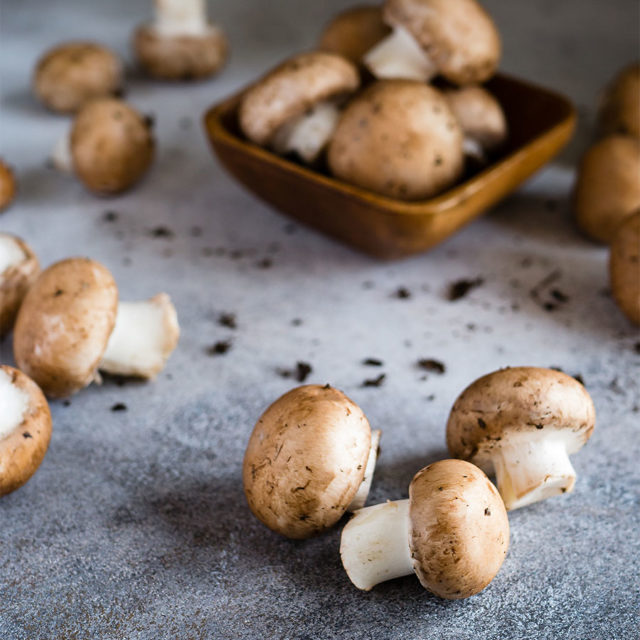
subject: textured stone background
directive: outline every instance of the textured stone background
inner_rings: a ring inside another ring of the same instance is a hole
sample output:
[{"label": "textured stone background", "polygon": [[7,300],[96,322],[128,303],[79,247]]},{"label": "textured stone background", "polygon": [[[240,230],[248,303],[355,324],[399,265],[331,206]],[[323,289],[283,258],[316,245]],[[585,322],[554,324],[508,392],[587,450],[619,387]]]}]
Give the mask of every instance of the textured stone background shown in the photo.
[{"label": "textured stone background", "polygon": [[[2,0],[0,50],[0,152],[17,167],[21,196],[0,221],[0,228],[25,236],[46,264],[72,254],[86,254],[104,262],[114,272],[125,300],[168,290],[178,306],[183,332],[180,347],[156,383],[94,386],[65,403],[53,402],[54,436],[43,466],[27,486],[0,501],[0,635],[1,639],[326,638],[638,638],[640,494],[638,419],[639,338],[607,296],[606,251],[580,237],[570,222],[568,199],[575,157],[588,141],[597,91],[619,66],[638,54],[637,3],[631,0],[487,1],[505,37],[504,69],[568,93],[581,109],[579,135],[560,160],[481,220],[430,253],[392,264],[382,264],[290,223],[237,187],[212,158],[199,125],[203,110],[291,51],[311,46],[322,21],[348,2],[252,1],[212,2],[212,13],[230,33],[234,56],[221,78],[198,85],[167,86],[132,77],[128,99],[155,117],[160,152],[148,179],[130,194],[110,200],[95,199],[73,180],[44,167],[47,153],[68,125],[67,119],[46,113],[29,96],[29,75],[38,56],[47,46],[67,38],[94,38],[109,43],[129,59],[128,42],[133,26],[147,16],[147,1],[88,1]],[[347,391],[384,435],[371,500],[402,498],[415,470],[446,455],[443,426],[454,398],[473,378],[503,365],[558,366],[583,378],[597,405],[598,425],[591,442],[573,459],[579,478],[574,493],[513,513],[511,549],[499,576],[482,594],[463,602],[442,602],[421,589],[412,576],[360,593],[348,581],[338,559],[339,529],[305,543],[287,541],[266,530],[249,513],[242,494],[240,471],[245,442],[260,411],[294,383],[277,374],[301,360],[314,366],[309,382],[328,382]],[[554,269],[562,273],[555,285],[570,298],[551,313],[531,299],[530,290]],[[485,283],[459,302],[448,302],[445,293],[452,280],[482,277]],[[382,358],[387,379],[381,388],[363,388],[361,383],[379,372],[361,364],[366,357]],[[444,361],[446,373],[424,375],[415,364],[420,357]],[[226,355],[207,356],[206,349],[221,339],[233,341]],[[236,313],[237,329],[219,326],[219,313]],[[10,341],[0,345],[0,360],[11,363]],[[410,291],[408,300],[393,296],[400,286]],[[155,237],[158,226],[170,229],[171,237]],[[118,212],[115,222],[104,221],[105,211]],[[123,402],[128,410],[113,413],[111,407]]]}]

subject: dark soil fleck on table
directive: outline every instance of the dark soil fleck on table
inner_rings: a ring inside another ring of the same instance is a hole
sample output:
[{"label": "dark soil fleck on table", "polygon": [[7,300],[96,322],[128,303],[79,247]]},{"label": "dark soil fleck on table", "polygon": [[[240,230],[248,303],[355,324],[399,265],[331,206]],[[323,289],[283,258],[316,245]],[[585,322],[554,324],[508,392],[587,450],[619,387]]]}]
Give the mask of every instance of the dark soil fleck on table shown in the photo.
[{"label": "dark soil fleck on table", "polygon": [[300,318],[295,318],[291,321],[291,325],[295,327],[298,327],[302,325],[303,324],[303,320]]},{"label": "dark soil fleck on table", "polygon": [[225,340],[223,341],[219,341],[208,347],[206,350],[207,355],[211,356],[222,355],[226,354],[231,348],[232,344],[230,340]]},{"label": "dark soil fleck on table", "polygon": [[165,226],[157,226],[149,231],[149,235],[154,238],[161,239],[172,239],[175,235],[173,231],[169,228]]},{"label": "dark soil fleck on table", "polygon": [[110,210],[106,211],[105,211],[102,217],[103,222],[112,223],[117,221],[119,217],[119,215],[116,211]]},{"label": "dark soil fleck on table", "polygon": [[111,406],[110,410],[113,412],[123,412],[127,411],[128,408],[126,404],[120,402],[115,404]]},{"label": "dark soil fleck on table", "polygon": [[484,279],[480,277],[473,279],[461,279],[450,284],[447,295],[447,299],[450,301],[456,301],[462,299],[470,292],[484,283]]},{"label": "dark soil fleck on table", "polygon": [[410,291],[405,287],[400,287],[394,292],[393,297],[394,297],[398,299],[410,299],[412,295]]},{"label": "dark soil fleck on table", "polygon": [[256,264],[256,266],[261,269],[268,269],[272,267],[273,265],[273,260],[270,258],[265,258],[261,260],[259,260]]},{"label": "dark soil fleck on table", "polygon": [[362,364],[366,366],[380,367],[384,364],[382,360],[375,358],[366,358],[363,362]]},{"label": "dark soil fleck on table", "polygon": [[226,328],[233,329],[237,329],[237,319],[235,313],[223,312],[218,317],[218,324]]},{"label": "dark soil fleck on table", "polygon": [[284,378],[293,378],[300,383],[305,382],[308,377],[313,371],[313,367],[309,363],[302,361],[298,361],[294,369],[293,370],[287,369],[277,369],[277,374]]},{"label": "dark soil fleck on table", "polygon": [[362,387],[372,387],[374,388],[381,387],[384,382],[387,374],[383,373],[375,378],[371,379],[365,379],[362,384]]},{"label": "dark soil fleck on table", "polygon": [[440,361],[435,359],[430,359],[426,358],[424,359],[420,359],[417,363],[418,367],[424,370],[442,375],[446,372],[446,365]]}]

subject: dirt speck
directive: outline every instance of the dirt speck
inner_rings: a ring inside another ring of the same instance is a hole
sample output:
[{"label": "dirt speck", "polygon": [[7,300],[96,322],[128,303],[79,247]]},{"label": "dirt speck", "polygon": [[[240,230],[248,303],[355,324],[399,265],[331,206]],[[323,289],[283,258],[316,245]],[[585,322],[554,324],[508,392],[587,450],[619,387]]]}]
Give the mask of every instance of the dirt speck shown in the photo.
[{"label": "dirt speck", "polygon": [[447,299],[450,301],[456,301],[465,297],[469,292],[485,283],[482,277],[478,277],[474,279],[461,279],[450,284],[447,295]]}]

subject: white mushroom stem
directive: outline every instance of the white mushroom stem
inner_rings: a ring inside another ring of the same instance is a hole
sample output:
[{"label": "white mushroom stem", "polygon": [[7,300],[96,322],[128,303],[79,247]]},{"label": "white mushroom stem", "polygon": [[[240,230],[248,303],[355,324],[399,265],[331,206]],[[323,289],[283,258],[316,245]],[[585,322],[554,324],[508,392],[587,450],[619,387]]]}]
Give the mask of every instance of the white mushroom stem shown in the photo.
[{"label": "white mushroom stem", "polygon": [[159,33],[168,37],[186,35],[201,35],[209,29],[207,17],[205,0],[155,0],[155,16],[154,29]]},{"label": "white mushroom stem", "polygon": [[576,475],[568,456],[566,444],[561,438],[552,436],[532,438],[530,434],[523,433],[504,437],[499,446],[492,453],[492,461],[494,466],[498,488],[507,509],[512,510],[523,507],[555,495],[572,491]]},{"label": "white mushroom stem", "polygon": [[406,28],[399,26],[395,26],[390,34],[365,54],[363,62],[378,79],[396,78],[428,82],[437,74],[437,68],[434,62]]},{"label": "white mushroom stem", "polygon": [[69,132],[57,141],[51,153],[50,158],[52,165],[58,170],[65,173],[73,173],[73,160],[71,150]]},{"label": "white mushroom stem", "polygon": [[29,394],[23,390],[14,385],[11,377],[5,370],[0,370],[0,440],[6,437],[17,427],[23,422],[24,417],[29,405]]},{"label": "white mushroom stem", "polygon": [[357,588],[367,591],[380,582],[414,573],[409,543],[409,500],[401,500],[377,505],[358,510],[343,529],[340,548],[341,559],[346,572],[352,582]]},{"label": "white mushroom stem", "polygon": [[336,127],[341,112],[334,101],[321,101],[305,114],[286,123],[277,131],[272,143],[273,148],[278,154],[295,153],[309,164],[316,160],[331,138]]},{"label": "white mushroom stem", "polygon": [[363,480],[356,494],[347,509],[350,513],[363,508],[366,502],[370,489],[377,460],[379,445],[381,434],[381,430],[374,430],[371,435],[371,444],[369,454],[367,461]]},{"label": "white mushroom stem", "polygon": [[10,268],[19,265],[27,257],[24,251],[13,236],[2,234],[0,232],[0,275],[2,274]]},{"label": "white mushroom stem", "polygon": [[177,344],[179,332],[176,310],[167,294],[158,294],[149,300],[138,302],[119,302],[115,326],[108,342],[107,348],[99,365],[99,369],[111,374],[147,378],[153,378],[163,369],[167,359]]}]

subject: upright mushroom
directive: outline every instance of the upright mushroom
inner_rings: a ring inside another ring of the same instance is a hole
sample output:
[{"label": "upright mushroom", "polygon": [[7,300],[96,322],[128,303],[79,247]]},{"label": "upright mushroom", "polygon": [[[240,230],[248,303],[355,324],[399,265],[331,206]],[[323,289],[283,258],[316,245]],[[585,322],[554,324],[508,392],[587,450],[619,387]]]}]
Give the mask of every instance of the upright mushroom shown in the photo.
[{"label": "upright mushroom", "polygon": [[51,435],[52,427],[51,417],[47,401],[38,386],[23,373],[9,366],[0,365],[0,449],[0,497],[10,493],[25,484],[39,467],[47,451]]},{"label": "upright mushroom", "polygon": [[602,99],[598,116],[600,132],[605,135],[618,133],[631,135],[640,138],[640,63],[636,62],[627,66],[619,72],[610,85],[605,91]]},{"label": "upright mushroom", "polygon": [[254,427],[245,454],[243,466],[244,489],[251,512],[269,528],[289,538],[306,538],[319,533],[334,525],[347,511],[361,507],[366,501],[376,461],[380,431],[372,432],[366,417],[360,408],[340,391],[330,386],[308,385],[293,389],[274,402],[262,415]]},{"label": "upright mushroom", "polygon": [[386,0],[383,9],[384,21],[393,28],[392,33],[369,51],[363,61],[377,78],[400,78],[427,82],[437,75],[441,75],[454,84],[463,86],[483,82],[493,75],[499,62],[501,47],[499,34],[491,18],[475,0]]},{"label": "upright mushroom", "polygon": [[239,121],[241,129],[250,140],[258,145],[271,147],[279,154],[295,153],[307,163],[312,163],[320,154],[328,142],[336,126],[343,101],[358,88],[360,80],[356,67],[346,59],[336,54],[324,52],[302,53],[284,62],[271,71],[245,93],[239,109]]},{"label": "upright mushroom", "polygon": [[464,163],[462,130],[441,92],[425,84],[403,80],[388,80],[374,83],[353,99],[346,108],[339,121],[328,148],[328,161],[331,172],[340,179],[393,198],[412,200],[431,197],[451,186],[462,173]]},{"label": "upright mushroom", "polygon": [[553,496],[573,490],[576,475],[568,456],[579,450],[590,437],[595,425],[595,410],[591,398],[583,385],[570,376],[555,370],[532,367],[514,367],[500,370],[482,377],[465,389],[454,403],[447,425],[447,445],[452,456],[473,462],[488,473],[495,472],[498,488],[507,508],[513,510]]},{"label": "upright mushroom", "polygon": [[6,209],[12,203],[16,190],[16,181],[13,172],[9,166],[0,159],[0,213]]},{"label": "upright mushroom", "polygon": [[198,79],[210,76],[219,71],[225,63],[228,51],[227,39],[221,29],[209,21],[207,17],[205,0],[154,0],[155,18],[151,24],[139,27],[134,34],[134,46],[135,54],[146,71],[153,77],[168,80],[185,80]]},{"label": "upright mushroom", "polygon": [[621,224],[617,231],[611,244],[610,251],[609,269],[612,294],[619,307],[631,322],[640,325],[640,210],[638,210]]},{"label": "upright mushroom", "polygon": [[469,597],[481,591],[492,581],[503,563],[509,544],[509,524],[504,504],[498,492],[482,471],[470,463],[458,460],[442,460],[426,467],[415,475],[409,487],[409,499],[387,502],[358,510],[343,529],[340,548],[342,563],[352,583],[361,590],[370,590],[378,583],[415,572],[423,587],[441,598],[460,599]]},{"label": "upright mushroom", "polygon": [[145,302],[119,303],[116,284],[110,272],[102,265],[87,258],[70,258],[54,264],[43,272],[27,294],[20,309],[14,330],[14,356],[18,366],[34,379],[49,397],[66,397],[99,379],[98,370],[114,374],[152,379],[163,369],[169,356],[177,345],[179,330],[175,308],[166,294],[160,294]]}]

